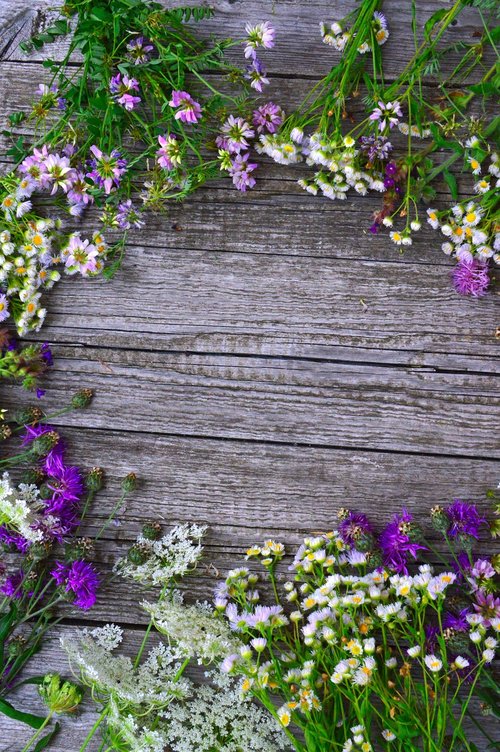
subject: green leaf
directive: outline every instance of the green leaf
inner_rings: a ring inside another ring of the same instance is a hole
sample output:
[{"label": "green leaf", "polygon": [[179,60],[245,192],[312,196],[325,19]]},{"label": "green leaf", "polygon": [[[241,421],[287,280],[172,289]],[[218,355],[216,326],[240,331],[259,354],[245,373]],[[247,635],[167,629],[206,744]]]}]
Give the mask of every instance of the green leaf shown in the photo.
[{"label": "green leaf", "polygon": [[96,6],[91,10],[90,17],[95,20],[105,23],[108,23],[112,21],[112,16],[104,7]]},{"label": "green leaf", "polygon": [[4,699],[0,697],[0,712],[8,717],[28,725],[35,729],[39,729],[46,718],[18,710]]},{"label": "green leaf", "polygon": [[443,176],[450,190],[451,196],[454,202],[458,200],[458,188],[457,181],[455,177],[448,169],[443,169]]},{"label": "green leaf", "polygon": [[449,11],[445,8],[441,8],[432,15],[427,21],[424,26],[424,35],[427,40],[430,40],[431,33],[435,26]]},{"label": "green leaf", "polygon": [[33,752],[40,752],[47,747],[51,743],[52,739],[56,736],[60,729],[60,723],[57,721],[54,727],[47,735],[43,737],[39,740],[34,748]]}]

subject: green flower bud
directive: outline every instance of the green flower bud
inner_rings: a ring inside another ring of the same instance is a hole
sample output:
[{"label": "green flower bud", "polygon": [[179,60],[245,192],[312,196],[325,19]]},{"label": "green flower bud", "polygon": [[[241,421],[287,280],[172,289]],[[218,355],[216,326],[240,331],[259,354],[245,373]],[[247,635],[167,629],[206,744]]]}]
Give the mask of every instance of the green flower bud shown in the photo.
[{"label": "green flower bud", "polygon": [[43,411],[38,407],[29,407],[25,409],[16,413],[14,417],[15,421],[20,425],[24,425],[38,423],[44,416]]},{"label": "green flower bud", "polygon": [[92,559],[94,554],[94,543],[91,538],[77,538],[65,547],[65,559],[68,561],[74,561],[83,559],[88,560]]},{"label": "green flower bud", "polygon": [[23,481],[28,484],[34,484],[38,486],[42,483],[45,477],[45,474],[41,468],[35,466],[26,469],[23,474]]},{"label": "green flower bud", "polygon": [[103,483],[104,474],[102,468],[98,467],[92,467],[88,472],[85,479],[85,483],[88,490],[96,492],[102,489]]},{"label": "green flower bud", "polygon": [[38,690],[41,697],[46,704],[50,711],[57,713],[70,713],[75,711],[77,707],[81,702],[83,697],[83,690],[77,685],[71,682],[62,680],[59,674],[46,674]]},{"label": "green flower bud", "polygon": [[71,405],[73,408],[80,409],[87,407],[90,403],[92,399],[93,395],[93,391],[88,388],[83,388],[74,394],[71,400]]},{"label": "green flower bud", "polygon": [[139,566],[145,563],[150,557],[151,553],[147,546],[143,544],[134,544],[129,550],[127,556],[128,560],[133,564]]},{"label": "green flower bud", "polygon": [[59,434],[55,431],[50,431],[50,432],[43,434],[35,439],[32,443],[31,448],[32,453],[37,457],[41,457],[46,456],[55,445],[59,442],[60,438]]},{"label": "green flower bud", "polygon": [[10,640],[7,647],[7,652],[10,659],[14,659],[21,655],[25,649],[27,644],[26,639],[22,635],[18,635]]},{"label": "green flower bud", "polygon": [[142,530],[142,534],[146,539],[151,540],[157,540],[161,537],[162,531],[161,524],[157,521],[147,521],[143,526]]},{"label": "green flower bud", "polygon": [[129,473],[122,482],[122,488],[124,492],[130,492],[136,489],[137,485],[137,477],[135,473]]}]

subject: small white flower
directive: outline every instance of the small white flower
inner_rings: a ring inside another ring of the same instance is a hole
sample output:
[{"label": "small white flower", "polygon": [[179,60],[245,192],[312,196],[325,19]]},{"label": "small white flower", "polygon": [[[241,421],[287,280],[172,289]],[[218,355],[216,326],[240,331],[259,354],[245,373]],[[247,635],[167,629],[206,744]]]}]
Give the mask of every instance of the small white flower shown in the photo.
[{"label": "small white flower", "polygon": [[471,631],[469,635],[471,641],[475,644],[479,644],[482,640],[482,636],[480,632],[478,631]]},{"label": "small white flower", "polygon": [[461,656],[457,656],[453,664],[452,663],[453,667],[460,669],[464,669],[468,667],[470,663],[467,659]]},{"label": "small white flower", "polygon": [[425,655],[424,661],[429,670],[433,672],[437,672],[441,670],[443,664],[441,660],[433,654]]},{"label": "small white flower", "polygon": [[421,645],[417,645],[407,649],[407,652],[410,657],[415,658],[421,653]]},{"label": "small white flower", "polygon": [[396,739],[396,735],[391,731],[388,729],[383,729],[382,734],[383,738],[387,741],[392,741]]},{"label": "small white flower", "polygon": [[485,662],[486,663],[490,663],[494,660],[495,656],[495,651],[491,649],[487,649],[482,652],[482,657]]}]

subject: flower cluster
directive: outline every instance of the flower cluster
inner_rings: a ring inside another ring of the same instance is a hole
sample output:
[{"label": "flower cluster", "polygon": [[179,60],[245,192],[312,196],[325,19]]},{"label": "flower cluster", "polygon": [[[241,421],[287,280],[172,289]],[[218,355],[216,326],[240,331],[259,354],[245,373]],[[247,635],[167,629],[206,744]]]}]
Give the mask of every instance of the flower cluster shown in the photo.
[{"label": "flower cluster", "polygon": [[[49,343],[20,345],[9,333],[7,329],[0,328],[0,378],[12,380],[19,380],[26,389],[35,390],[38,398],[43,396],[44,390],[37,386],[38,380],[53,363],[52,354]],[[0,296],[0,313],[3,304]]]},{"label": "flower cluster", "polygon": [[[383,46],[389,37],[389,33],[387,20],[383,13],[379,11],[375,11],[370,22],[364,29],[364,39],[357,48],[358,54],[365,54],[371,51],[374,43],[379,46]],[[344,50],[348,42],[353,36],[352,32],[344,29],[342,24],[338,22],[334,22],[329,24],[322,22],[320,28],[323,43],[331,47],[340,52]]]}]

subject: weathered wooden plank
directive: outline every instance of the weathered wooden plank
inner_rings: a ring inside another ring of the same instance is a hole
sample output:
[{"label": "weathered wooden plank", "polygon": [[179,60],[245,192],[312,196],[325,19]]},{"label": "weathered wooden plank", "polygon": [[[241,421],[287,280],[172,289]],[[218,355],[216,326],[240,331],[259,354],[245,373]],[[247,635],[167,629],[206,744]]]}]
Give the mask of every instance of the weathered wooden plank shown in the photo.
[{"label": "weathered wooden plank", "polygon": [[[178,249],[146,248],[129,245],[122,269],[111,283],[74,279],[65,281],[50,293],[50,316],[44,337],[110,346],[161,348],[167,343],[175,349],[199,349],[198,337],[210,351],[226,350],[226,338],[236,338],[228,350],[249,351],[251,342],[263,342],[264,353],[299,356],[312,347],[352,347],[414,351],[411,362],[423,364],[421,352],[465,353],[495,358],[498,348],[494,335],[496,303],[494,294],[479,301],[459,297],[451,287],[446,270],[432,265],[387,263],[282,255],[254,254],[252,245],[238,253]],[[285,239],[301,231],[297,219],[282,232],[271,224],[260,230],[261,241],[286,250]],[[221,235],[235,239],[236,225],[220,228]],[[353,244],[346,234],[345,247]],[[311,225],[304,221],[304,235]]]},{"label": "weathered wooden plank", "polygon": [[[314,77],[324,76],[339,59],[339,54],[323,44],[319,32],[319,22],[338,20],[356,7],[352,0],[337,0],[334,8],[324,0],[316,0],[306,3],[300,0],[215,0],[209,4],[217,10],[215,17],[199,25],[198,32],[203,37],[220,36],[244,39],[246,23],[258,23],[264,20],[271,20],[277,31],[277,46],[266,54],[266,63],[271,73],[286,76],[299,72]],[[28,37],[31,31],[41,30],[55,15],[47,12],[55,6],[50,0],[37,0],[35,7],[20,9],[16,0],[3,0],[3,33],[0,37],[0,48],[7,59],[20,60],[25,58],[18,48],[19,42]],[[386,0],[384,7],[392,33],[383,50],[386,63],[385,73],[388,77],[398,75],[414,50],[409,7],[395,0]],[[449,43],[464,39],[472,39],[482,28],[480,15],[471,7],[461,14],[455,26],[449,29],[447,39]],[[443,0],[418,0],[418,16],[420,29],[436,8],[448,6]],[[50,55],[55,59],[64,59],[69,41],[63,38],[50,46]],[[168,0],[169,7],[199,4],[199,0]],[[241,65],[244,60],[239,48],[229,53],[230,58]],[[450,54],[443,64],[443,70],[450,73],[453,69],[454,59]],[[29,60],[43,60],[46,53],[42,50],[32,54]]]},{"label": "weathered wooden plank", "polygon": [[[60,355],[48,381],[50,389],[49,405],[59,405],[83,383],[96,387],[95,409],[84,414],[85,425],[98,428],[264,441],[308,443],[338,447],[484,457],[497,456],[499,447],[495,435],[498,394],[493,377],[447,373],[409,372],[405,369],[392,369],[276,359],[270,360],[203,355],[189,356],[166,353],[96,349],[90,347],[65,350],[66,358]],[[81,423],[81,415],[69,415],[68,424]],[[129,408],[123,411],[125,397]]]}]

